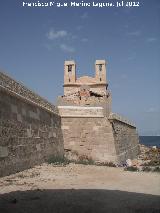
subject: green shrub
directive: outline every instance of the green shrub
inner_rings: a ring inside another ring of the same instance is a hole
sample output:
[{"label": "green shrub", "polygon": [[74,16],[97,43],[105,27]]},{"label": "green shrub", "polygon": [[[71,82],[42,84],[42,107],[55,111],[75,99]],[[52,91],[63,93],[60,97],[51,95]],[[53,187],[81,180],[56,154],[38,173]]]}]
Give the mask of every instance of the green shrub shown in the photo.
[{"label": "green shrub", "polygon": [[51,156],[48,160],[47,162],[50,164],[59,165],[65,166],[66,165],[70,163],[70,162],[67,158],[63,157],[55,156]]},{"label": "green shrub", "polygon": [[89,158],[89,157],[85,155],[80,155],[82,156],[79,156],[78,160],[74,162],[77,164],[90,165],[95,165],[95,163],[92,158]]},{"label": "green shrub", "polygon": [[127,167],[123,170],[127,171],[131,171],[136,172],[134,171],[138,171],[140,170],[136,167],[132,166],[128,167]]},{"label": "green shrub", "polygon": [[112,162],[100,162],[95,164],[98,166],[102,166],[113,167],[117,167],[115,166],[117,165]]},{"label": "green shrub", "polygon": [[153,172],[160,172],[160,167],[155,167],[153,170]]},{"label": "green shrub", "polygon": [[147,166],[143,166],[145,167],[142,167],[142,171],[148,172],[152,171],[152,168]]}]

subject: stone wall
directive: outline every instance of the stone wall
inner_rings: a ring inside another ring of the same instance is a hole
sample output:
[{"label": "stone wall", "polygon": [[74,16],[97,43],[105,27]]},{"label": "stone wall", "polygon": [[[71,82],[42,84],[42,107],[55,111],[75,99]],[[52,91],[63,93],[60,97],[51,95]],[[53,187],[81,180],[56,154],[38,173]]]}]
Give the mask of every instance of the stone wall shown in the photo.
[{"label": "stone wall", "polygon": [[37,105],[41,106],[50,111],[53,112],[57,113],[57,110],[55,106],[50,103],[45,99],[40,96],[32,91],[26,87],[22,85],[23,84],[16,81],[4,73],[0,72],[0,84],[1,88],[4,88],[9,91],[13,93],[19,97],[23,97],[22,98],[36,104]]},{"label": "stone wall", "polygon": [[78,156],[87,156],[87,157],[92,159],[95,161],[102,161],[100,162],[110,161],[115,162],[116,160],[116,152],[114,144],[114,138],[112,132],[112,128],[110,124],[107,119],[103,118],[93,117],[67,117],[62,117],[62,128],[64,140],[64,148],[66,152],[70,153],[74,158],[75,154]]},{"label": "stone wall", "polygon": [[115,143],[116,154],[117,156],[118,162],[125,162],[126,159],[132,159],[136,158],[139,153],[139,139],[137,131],[135,125],[129,121],[120,116],[115,114],[111,114],[109,118],[109,120],[112,126],[114,139]]},{"label": "stone wall", "polygon": [[[62,157],[64,154],[64,150],[69,153],[79,156],[86,156],[96,161],[105,162],[111,161],[117,163],[122,163],[129,158],[136,158],[139,151],[138,140],[138,136],[135,125],[117,114],[110,113],[110,108],[111,96],[104,97],[91,95],[88,100],[89,102],[81,104],[77,103],[77,95],[75,94],[70,98],[75,100],[74,106],[69,106],[73,101],[66,99],[70,97],[64,97],[60,98],[60,105],[58,109],[46,100],[19,83],[15,81],[4,73],[0,73],[0,176],[6,175],[23,170],[46,161],[51,157]],[[81,101],[87,97],[85,96],[81,96]],[[63,101],[65,106],[63,106]]]},{"label": "stone wall", "polygon": [[57,109],[51,104],[44,99],[34,93],[4,74],[0,73],[0,140],[0,176],[8,175],[15,172],[20,171],[41,163],[44,162],[51,157],[62,157],[64,153],[63,140],[61,129],[61,119],[57,112]]},{"label": "stone wall", "polygon": [[80,96],[80,94],[79,93],[75,93],[71,95],[65,96],[58,96],[57,101],[57,106],[81,106],[98,107],[103,107],[104,111],[104,114],[108,117],[111,111],[111,105],[112,99],[110,91],[109,93],[108,91],[107,95],[98,97],[94,94],[86,97],[87,96]]},{"label": "stone wall", "polygon": [[139,150],[138,141],[138,136],[136,131],[136,127],[130,122],[122,117],[115,114],[111,114],[108,119],[104,114],[104,109],[101,107],[89,107],[63,106],[59,106],[59,111],[62,118],[62,127],[64,142],[64,148],[66,152],[71,158],[76,156],[87,156],[95,161],[106,162],[124,163],[126,159],[131,158],[131,159],[136,158]]},{"label": "stone wall", "polygon": [[102,107],[89,107],[67,106],[58,106],[59,113],[61,116],[62,117],[104,117],[104,112],[102,111],[104,111]]}]

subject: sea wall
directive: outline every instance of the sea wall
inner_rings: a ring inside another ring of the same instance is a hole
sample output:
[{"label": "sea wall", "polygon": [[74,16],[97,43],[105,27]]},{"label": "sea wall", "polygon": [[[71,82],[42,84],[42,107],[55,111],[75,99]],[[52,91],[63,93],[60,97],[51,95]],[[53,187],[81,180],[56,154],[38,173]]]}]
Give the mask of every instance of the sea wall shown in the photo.
[{"label": "sea wall", "polygon": [[46,161],[51,157],[61,157],[64,155],[63,138],[61,128],[61,119],[55,106],[54,106],[47,101],[24,86],[3,73],[0,73],[0,176],[4,176],[16,172],[23,170]]}]

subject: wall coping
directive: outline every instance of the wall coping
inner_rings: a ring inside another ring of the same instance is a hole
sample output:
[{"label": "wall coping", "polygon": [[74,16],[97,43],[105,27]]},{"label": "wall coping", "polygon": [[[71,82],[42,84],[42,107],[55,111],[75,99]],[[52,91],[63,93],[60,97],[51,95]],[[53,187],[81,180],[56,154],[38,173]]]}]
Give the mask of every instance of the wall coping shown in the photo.
[{"label": "wall coping", "polygon": [[13,96],[15,96],[18,98],[20,98],[29,103],[33,104],[42,108],[50,112],[58,114],[58,112],[57,108],[45,99],[40,96],[29,89],[22,84],[16,81],[10,77],[8,75],[1,72],[0,73],[0,88],[8,93]]},{"label": "wall coping", "polygon": [[127,119],[122,116],[115,113],[110,113],[109,117],[107,118],[112,121],[116,120],[123,123],[133,127],[136,128],[135,124],[131,122]]}]

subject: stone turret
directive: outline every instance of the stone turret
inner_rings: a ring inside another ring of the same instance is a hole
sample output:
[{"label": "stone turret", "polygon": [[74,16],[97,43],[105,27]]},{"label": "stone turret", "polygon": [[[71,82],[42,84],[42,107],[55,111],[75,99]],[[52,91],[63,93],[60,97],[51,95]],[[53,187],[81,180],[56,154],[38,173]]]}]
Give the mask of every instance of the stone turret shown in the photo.
[{"label": "stone turret", "polygon": [[97,83],[101,83],[106,84],[106,61],[104,60],[96,60],[95,65],[95,78],[97,82]]},{"label": "stone turret", "polygon": [[[65,61],[64,68],[64,95],[67,96],[71,94],[76,93],[80,91],[82,86],[87,85],[90,89],[90,91],[94,92],[100,95],[105,95],[106,93],[106,89],[108,85],[106,79],[106,61],[104,60],[96,60],[95,65],[95,77],[83,76],[79,78],[76,77],[76,65],[74,61]],[[108,91],[107,92],[108,94]]]},{"label": "stone turret", "polygon": [[68,85],[68,84],[70,85],[75,83],[76,81],[76,65],[74,61],[65,61],[64,68],[64,85]]},{"label": "stone turret", "polygon": [[58,105],[64,105],[93,106],[99,106],[103,107],[106,115],[108,115],[111,111],[111,94],[107,88],[108,88],[108,84],[106,78],[106,61],[104,60],[96,60],[95,63],[95,75],[94,77],[84,76],[77,78],[76,75],[76,65],[75,61],[65,61],[64,66],[64,96],[60,97],[58,97]]}]

